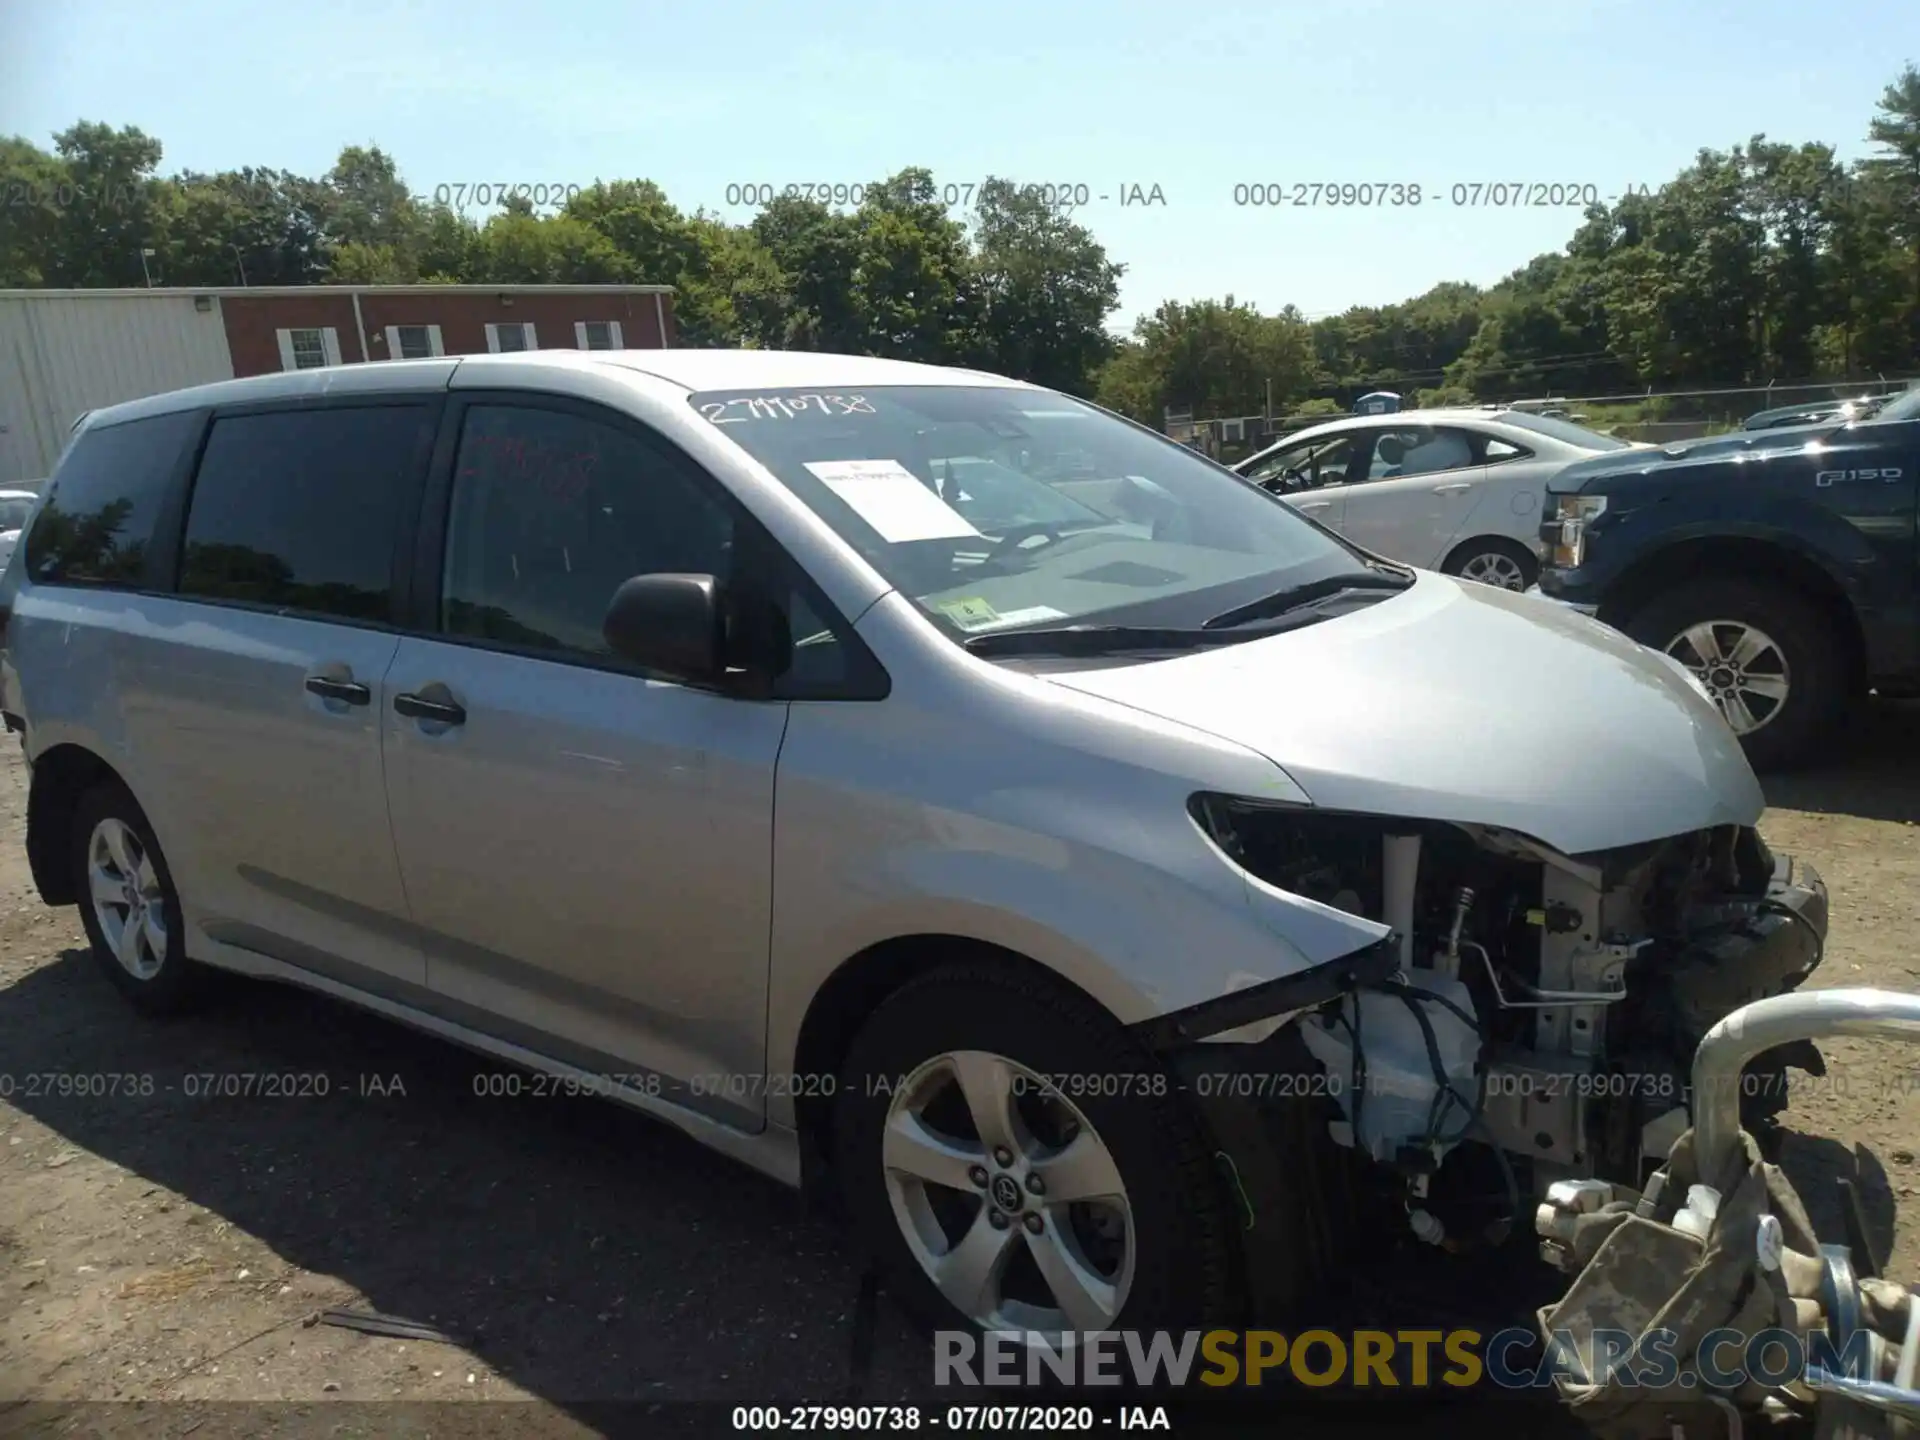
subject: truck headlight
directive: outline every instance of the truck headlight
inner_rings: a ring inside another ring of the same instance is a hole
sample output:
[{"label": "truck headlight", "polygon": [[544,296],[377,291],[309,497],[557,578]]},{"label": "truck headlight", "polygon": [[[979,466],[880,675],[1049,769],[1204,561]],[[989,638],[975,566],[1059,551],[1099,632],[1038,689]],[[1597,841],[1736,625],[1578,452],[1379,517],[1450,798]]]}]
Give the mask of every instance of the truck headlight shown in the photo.
[{"label": "truck headlight", "polygon": [[1607,502],[1605,496],[1573,494],[1558,496],[1555,516],[1558,526],[1558,537],[1553,546],[1552,563],[1556,568],[1567,569],[1577,568],[1583,563],[1586,527],[1605,512]]}]

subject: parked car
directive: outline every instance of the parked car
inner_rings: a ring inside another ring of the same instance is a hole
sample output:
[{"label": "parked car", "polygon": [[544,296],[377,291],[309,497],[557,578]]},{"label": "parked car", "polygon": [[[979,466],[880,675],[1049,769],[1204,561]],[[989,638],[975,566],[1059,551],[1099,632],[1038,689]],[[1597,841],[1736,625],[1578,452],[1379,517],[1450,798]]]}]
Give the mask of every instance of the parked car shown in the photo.
[{"label": "parked car", "polygon": [[1748,417],[1741,428],[1748,430],[1787,428],[1832,422],[1837,424],[1872,417],[1891,396],[1863,396],[1844,400],[1836,398],[1764,410]]},{"label": "parked car", "polygon": [[[406,360],[232,381],[94,412],[63,459],[0,592],[0,707],[31,765],[26,845],[41,898],[78,908],[101,973],[142,1011],[186,1008],[219,969],[306,986],[639,1109],[775,1176],[834,1195],[890,1287],[930,1323],[1056,1333],[1279,1313],[1351,1242],[1417,1232],[1469,1248],[1491,1222],[1481,1182],[1496,1154],[1507,1226],[1555,1179],[1636,1162],[1685,1113],[1676,1082],[1701,1032],[1741,998],[1794,986],[1818,960],[1827,907],[1819,877],[1769,853],[1754,827],[1764,801],[1736,742],[1684,668],[1561,606],[1384,562],[1156,433],[1044,389],[973,372],[819,354],[685,350]],[[1371,1233],[1330,1178],[1360,1169],[1364,1155]]]},{"label": "parked car", "polygon": [[1578,606],[1679,660],[1702,680],[1757,767],[1770,769],[1814,758],[1851,699],[1872,687],[1884,694],[1920,694],[1920,555],[1916,555],[1916,476],[1920,476],[1920,390],[1910,390],[1867,419],[1788,430],[1762,430],[1595,460],[1560,472],[1543,537],[1554,549],[1540,586],[1549,596]]},{"label": "parked car", "polygon": [[22,487],[0,489],[0,573],[4,573],[11,558],[20,534],[27,522],[39,497],[34,491]]},{"label": "parked car", "polygon": [[1343,419],[1301,431],[1237,464],[1235,470],[1370,551],[1398,561],[1513,590],[1523,590],[1536,581],[1539,564],[1539,523],[1547,481],[1564,466],[1599,453],[1628,449],[1628,443],[1558,419],[1515,410],[1466,409],[1405,412],[1390,416]]}]

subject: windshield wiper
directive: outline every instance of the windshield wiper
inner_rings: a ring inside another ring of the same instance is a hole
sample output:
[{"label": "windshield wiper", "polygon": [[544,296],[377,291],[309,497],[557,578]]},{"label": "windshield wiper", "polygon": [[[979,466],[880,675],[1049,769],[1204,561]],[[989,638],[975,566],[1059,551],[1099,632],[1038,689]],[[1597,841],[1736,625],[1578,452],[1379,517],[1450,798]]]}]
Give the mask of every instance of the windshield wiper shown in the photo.
[{"label": "windshield wiper", "polygon": [[1187,649],[1220,645],[1243,638],[1205,630],[1111,625],[1073,625],[1035,629],[997,631],[974,635],[961,642],[969,653],[987,656],[1012,656],[1033,654],[1091,656],[1146,650]]},{"label": "windshield wiper", "polygon": [[1401,591],[1415,583],[1411,572],[1398,572],[1377,566],[1364,573],[1349,573],[1286,588],[1216,615],[1204,622],[1202,630],[1213,631],[1228,629],[1255,621],[1275,618],[1295,609],[1352,591]]}]

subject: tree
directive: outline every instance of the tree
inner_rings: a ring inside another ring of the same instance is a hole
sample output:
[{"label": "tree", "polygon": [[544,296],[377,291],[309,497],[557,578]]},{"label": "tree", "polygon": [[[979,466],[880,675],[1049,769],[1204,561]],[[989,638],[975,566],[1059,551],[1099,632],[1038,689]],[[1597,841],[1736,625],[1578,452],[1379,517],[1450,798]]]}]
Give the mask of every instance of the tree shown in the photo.
[{"label": "tree", "polygon": [[1089,231],[1036,193],[995,177],[982,186],[974,214],[973,292],[977,309],[974,342],[982,367],[1081,396],[1092,393],[1095,372],[1115,351],[1104,324],[1118,305],[1118,283],[1124,268],[1112,262]]}]

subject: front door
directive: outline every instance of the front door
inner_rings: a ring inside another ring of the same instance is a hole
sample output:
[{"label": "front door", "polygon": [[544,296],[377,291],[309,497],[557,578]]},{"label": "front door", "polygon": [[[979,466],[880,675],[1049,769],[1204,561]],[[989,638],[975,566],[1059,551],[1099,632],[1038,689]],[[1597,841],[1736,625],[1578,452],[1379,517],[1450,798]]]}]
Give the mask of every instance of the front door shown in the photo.
[{"label": "front door", "polygon": [[449,485],[443,541],[434,632],[401,640],[384,718],[392,818],[409,900],[427,952],[429,984],[449,1016],[617,1083],[751,1125],[763,1114],[762,1072],[770,941],[774,773],[788,715],[785,702],[734,699],[644,675],[611,656],[600,628],[614,589],[633,574],[667,571],[728,575],[735,554],[736,512],[711,479],[613,411],[528,395],[462,401]]}]

